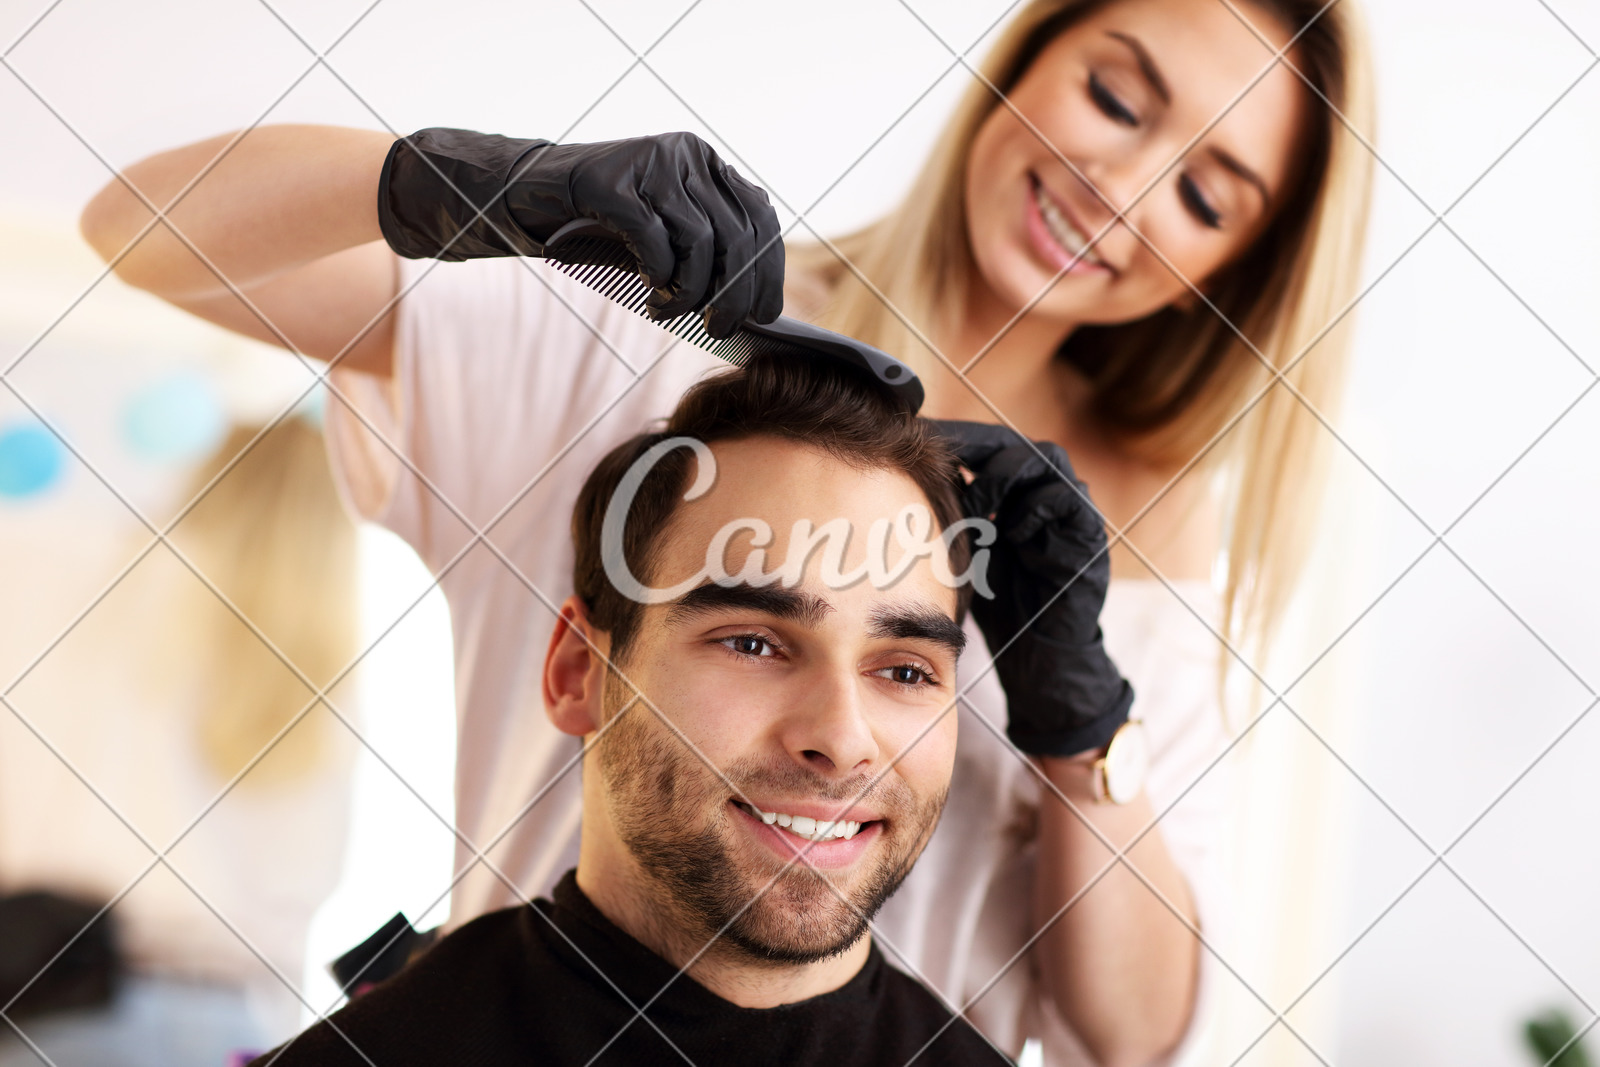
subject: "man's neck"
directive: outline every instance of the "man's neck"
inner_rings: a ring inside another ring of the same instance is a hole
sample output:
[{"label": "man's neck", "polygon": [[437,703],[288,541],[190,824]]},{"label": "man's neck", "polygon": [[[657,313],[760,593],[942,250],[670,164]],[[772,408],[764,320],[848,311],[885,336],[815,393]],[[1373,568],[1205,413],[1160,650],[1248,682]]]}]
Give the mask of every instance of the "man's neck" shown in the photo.
[{"label": "man's neck", "polygon": [[674,920],[674,914],[641,885],[642,876],[637,871],[600,873],[580,859],[576,876],[580,890],[609,921],[716,995],[743,1008],[769,1008],[804,1000],[840,989],[862,969],[870,953],[870,935],[865,935],[843,953],[814,963],[775,963],[753,958],[744,950],[707,932],[698,932]]}]

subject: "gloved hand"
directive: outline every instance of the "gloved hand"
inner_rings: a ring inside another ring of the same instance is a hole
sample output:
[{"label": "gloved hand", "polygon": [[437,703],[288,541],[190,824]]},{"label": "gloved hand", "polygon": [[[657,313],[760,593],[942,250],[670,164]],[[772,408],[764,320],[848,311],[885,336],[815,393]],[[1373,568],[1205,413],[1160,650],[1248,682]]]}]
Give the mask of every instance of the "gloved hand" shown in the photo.
[{"label": "gloved hand", "polygon": [[745,317],[769,323],[781,314],[784,255],[777,218],[764,191],[744,179],[695,134],[677,133],[592,144],[561,145],[446,128],[429,128],[395,142],[385,162],[379,188],[379,222],[387,243],[403,257],[451,260],[517,255],[541,257],[547,240],[563,225],[582,217],[598,221],[625,241],[655,292],[646,305],[657,317],[668,318],[705,307],[705,329],[715,337],[726,336]]},{"label": "gloved hand", "polygon": [[1046,441],[1030,445],[1016,432],[997,425],[933,419],[933,425],[975,477],[964,491],[963,507],[969,516],[991,518],[998,529],[986,572],[993,599],[975,595],[970,608],[992,652],[1009,707],[1007,734],[1022,752],[1043,756],[1070,756],[1106,745],[1128,717],[1134,692],[1105,651],[1098,620],[1109,582],[1110,564],[1103,520],[1090,503],[1062,448]]}]

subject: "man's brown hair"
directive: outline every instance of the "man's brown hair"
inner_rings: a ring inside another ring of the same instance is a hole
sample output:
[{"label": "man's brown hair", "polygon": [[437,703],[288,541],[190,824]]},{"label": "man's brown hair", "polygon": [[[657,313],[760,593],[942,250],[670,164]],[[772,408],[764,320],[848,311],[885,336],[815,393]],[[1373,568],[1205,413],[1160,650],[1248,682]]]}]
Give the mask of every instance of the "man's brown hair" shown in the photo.
[{"label": "man's brown hair", "polygon": [[[613,659],[620,659],[636,631],[643,605],[615,589],[605,571],[600,535],[606,511],[623,476],[649,448],[671,437],[690,437],[706,444],[768,435],[808,445],[858,469],[895,471],[907,475],[922,489],[940,532],[962,518],[956,460],[948,447],[925,421],[909,414],[858,372],[821,362],[780,364],[759,357],[746,366],[706,378],[687,391],[661,431],[637,435],[608,452],[586,480],[573,511],[572,530],[575,549],[574,587],[596,627],[611,634]],[[688,449],[674,449],[650,470],[633,500],[623,530],[623,556],[633,576],[648,584],[657,558],[655,550],[685,492],[693,461]],[[971,551],[964,536],[950,544],[952,574],[961,574]],[[971,591],[964,583],[958,590],[958,602],[963,612]]]}]

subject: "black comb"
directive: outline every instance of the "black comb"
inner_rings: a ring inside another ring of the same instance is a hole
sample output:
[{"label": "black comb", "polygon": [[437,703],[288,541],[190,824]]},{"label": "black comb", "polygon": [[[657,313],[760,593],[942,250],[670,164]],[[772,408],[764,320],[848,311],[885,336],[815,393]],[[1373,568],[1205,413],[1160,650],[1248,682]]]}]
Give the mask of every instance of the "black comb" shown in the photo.
[{"label": "black comb", "polygon": [[[649,320],[686,341],[734,365],[743,365],[754,356],[772,357],[781,361],[825,358],[865,373],[910,414],[916,414],[924,399],[923,385],[909,366],[879,350],[847,336],[786,317],[762,325],[746,319],[725,339],[712,338],[704,329],[699,312],[691,311],[667,320]],[[637,259],[620,239],[593,220],[581,219],[564,225],[545,243],[545,256],[556,268],[636,314],[649,318],[644,304],[653,291],[641,278]]]}]

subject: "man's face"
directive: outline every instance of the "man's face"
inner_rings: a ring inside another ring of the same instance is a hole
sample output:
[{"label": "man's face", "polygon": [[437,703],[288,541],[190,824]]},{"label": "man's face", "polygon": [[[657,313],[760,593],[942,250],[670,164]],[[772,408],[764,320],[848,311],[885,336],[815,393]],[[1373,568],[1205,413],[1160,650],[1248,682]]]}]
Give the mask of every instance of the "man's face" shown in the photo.
[{"label": "man's face", "polygon": [[[663,722],[614,677],[604,687],[605,718],[621,714],[597,748],[610,831],[637,863],[645,892],[683,927],[709,939],[715,933],[755,958],[806,963],[847,949],[911,867],[935,827],[948,786],[955,748],[954,677],[960,642],[955,591],[938,581],[927,558],[886,589],[863,580],[844,590],[825,587],[817,551],[796,586],[702,585],[672,603],[648,607],[619,667],[672,725]],[[843,517],[853,530],[845,571],[862,561],[871,524],[927,499],[913,481],[897,472],[855,469],[799,444],[763,439],[716,445],[717,483],[707,495],[681,505],[660,543],[653,584],[667,587],[706,564],[706,546],[725,523],[742,518],[763,518],[775,532],[765,568],[772,571],[785,558],[794,521],[807,518],[816,527]],[[738,536],[725,556],[727,573],[739,574],[750,550],[748,534]]]}]

